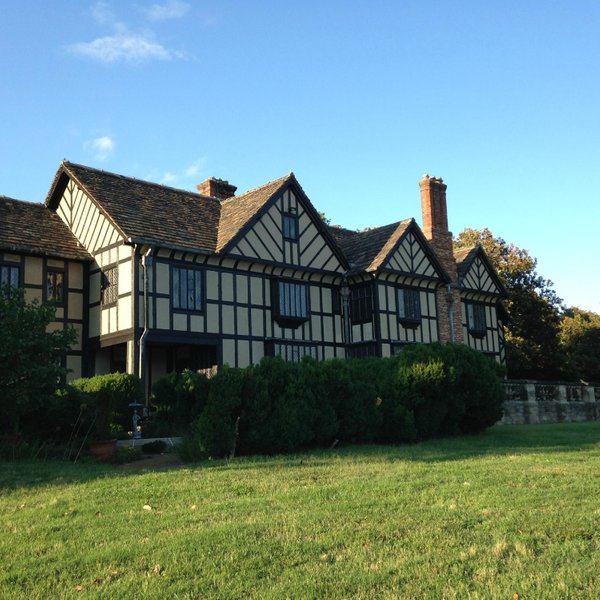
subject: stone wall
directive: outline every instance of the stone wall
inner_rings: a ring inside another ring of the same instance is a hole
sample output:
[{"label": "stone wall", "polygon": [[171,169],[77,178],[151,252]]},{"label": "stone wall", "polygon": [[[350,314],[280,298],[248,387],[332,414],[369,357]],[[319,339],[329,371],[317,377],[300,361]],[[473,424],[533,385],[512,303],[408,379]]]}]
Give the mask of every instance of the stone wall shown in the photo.
[{"label": "stone wall", "polygon": [[569,383],[558,383],[535,381],[509,381],[504,382],[506,394],[506,399],[503,406],[504,414],[498,424],[545,423],[587,421],[593,421],[600,420],[600,385],[589,385]]}]

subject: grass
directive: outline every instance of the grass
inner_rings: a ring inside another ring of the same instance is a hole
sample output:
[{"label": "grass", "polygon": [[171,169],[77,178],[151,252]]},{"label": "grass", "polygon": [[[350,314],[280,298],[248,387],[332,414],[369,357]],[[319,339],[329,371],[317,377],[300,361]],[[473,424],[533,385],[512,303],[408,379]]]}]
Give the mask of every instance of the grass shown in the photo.
[{"label": "grass", "polygon": [[497,598],[597,598],[600,583],[600,423],[497,427],[482,435],[401,447],[351,447],[284,457],[257,457],[211,462],[166,472],[126,473],[117,467],[50,462],[0,463],[0,597],[5,598]]}]

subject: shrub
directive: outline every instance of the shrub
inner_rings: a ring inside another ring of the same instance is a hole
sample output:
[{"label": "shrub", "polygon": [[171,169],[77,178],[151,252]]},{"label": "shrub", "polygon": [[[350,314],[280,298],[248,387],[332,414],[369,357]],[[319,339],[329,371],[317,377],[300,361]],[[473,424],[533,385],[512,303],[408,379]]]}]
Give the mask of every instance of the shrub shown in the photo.
[{"label": "shrub", "polygon": [[502,368],[481,353],[461,344],[444,344],[437,343],[428,345],[415,345],[408,348],[398,357],[398,379],[407,385],[411,396],[409,406],[414,411],[416,428],[419,439],[444,435],[479,432],[492,425],[501,418],[504,393],[500,377]]},{"label": "shrub", "polygon": [[197,450],[199,456],[209,456],[220,457],[229,455],[234,452],[237,440],[238,419],[241,413],[242,401],[247,383],[249,370],[234,369],[224,366],[210,381],[210,388],[205,408],[199,418],[192,424],[191,431],[188,435],[190,439],[185,440],[183,452],[194,455]]},{"label": "shrub", "polygon": [[155,408],[151,421],[146,428],[156,434],[163,434],[172,435],[176,433],[185,433],[190,427],[192,422],[199,417],[203,410],[207,400],[209,388],[209,380],[205,374],[187,370],[179,374],[172,372],[164,376],[155,382],[152,387],[152,402]]},{"label": "shrub", "polygon": [[268,453],[291,452],[311,443],[314,437],[313,425],[315,420],[312,408],[315,404],[313,391],[300,372],[300,364],[284,362],[280,357],[262,359],[260,364],[248,370],[250,378],[240,421],[240,453]]},{"label": "shrub", "polygon": [[141,451],[145,454],[161,454],[165,452],[168,446],[164,441],[160,440],[153,440],[155,441],[144,443],[141,447]]},{"label": "shrub", "polygon": [[503,391],[497,366],[482,354],[463,345],[413,345],[397,357],[382,359],[333,360],[318,362],[306,357],[301,363],[286,363],[280,358],[265,358],[257,365],[242,370],[225,367],[207,383],[209,390],[204,409],[178,451],[183,458],[194,459],[204,456],[223,457],[237,453],[246,454],[292,452],[302,448],[330,444],[336,439],[345,442],[372,442],[403,443],[435,437],[481,431],[500,419]]},{"label": "shrub", "polygon": [[70,386],[82,393],[93,413],[95,439],[103,439],[114,437],[116,432],[120,429],[126,431],[131,422],[132,410],[128,405],[132,403],[142,403],[144,399],[141,385],[139,380],[136,376],[124,373],[114,373],[110,374],[100,375],[89,378],[81,378],[73,381]]}]

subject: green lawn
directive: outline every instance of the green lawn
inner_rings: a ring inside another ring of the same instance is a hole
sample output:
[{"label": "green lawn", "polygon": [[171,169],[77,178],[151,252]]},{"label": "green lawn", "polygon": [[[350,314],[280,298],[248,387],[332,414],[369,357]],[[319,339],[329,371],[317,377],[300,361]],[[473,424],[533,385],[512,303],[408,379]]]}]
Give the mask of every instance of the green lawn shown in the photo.
[{"label": "green lawn", "polygon": [[600,594],[600,423],[497,427],[479,436],[400,447],[352,447],[285,457],[237,459],[231,462],[213,461],[165,472],[126,473],[117,467],[49,462],[0,463],[0,598],[9,598],[379,598],[532,598],[598,598]]}]

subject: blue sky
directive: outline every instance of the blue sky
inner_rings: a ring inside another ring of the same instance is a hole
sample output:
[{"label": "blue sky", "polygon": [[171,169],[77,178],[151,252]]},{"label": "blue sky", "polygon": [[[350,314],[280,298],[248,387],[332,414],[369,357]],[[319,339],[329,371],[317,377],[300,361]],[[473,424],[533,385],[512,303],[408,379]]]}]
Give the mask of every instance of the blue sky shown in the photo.
[{"label": "blue sky", "polygon": [[328,1],[175,0],[86,2],[82,0],[31,1],[3,0],[0,24],[0,195],[42,202],[62,158],[111,171],[189,189],[209,176],[224,177],[243,191],[293,171],[313,203],[336,223],[352,228],[381,225],[412,216],[420,222],[419,180],[424,172],[443,178],[448,185],[449,228],[456,234],[466,227],[489,227],[494,234],[530,251],[538,260],[538,272],[555,282],[555,290],[567,303],[600,312],[600,187],[597,182],[600,160],[600,34],[600,3],[593,1]]}]

